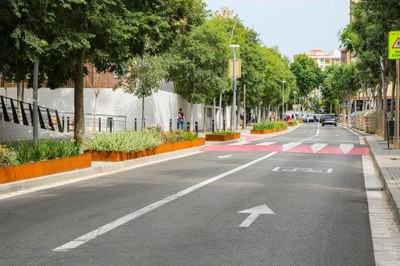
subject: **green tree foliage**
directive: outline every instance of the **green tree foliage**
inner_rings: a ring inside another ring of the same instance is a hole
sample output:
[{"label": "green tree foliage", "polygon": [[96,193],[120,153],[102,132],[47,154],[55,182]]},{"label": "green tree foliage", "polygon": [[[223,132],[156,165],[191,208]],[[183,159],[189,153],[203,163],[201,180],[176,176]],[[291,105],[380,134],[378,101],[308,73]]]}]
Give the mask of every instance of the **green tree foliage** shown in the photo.
[{"label": "green tree foliage", "polygon": [[12,73],[16,73],[16,68],[12,68],[8,56],[14,55],[6,52],[14,49],[21,54],[21,62],[39,59],[41,63],[41,72],[47,74],[49,87],[56,88],[72,77],[75,84],[75,98],[74,102],[75,116],[74,138],[80,143],[84,135],[83,102],[83,77],[86,71],[84,64],[89,63],[94,64],[97,70],[121,73],[123,69],[122,64],[136,55],[142,55],[146,52],[156,54],[166,50],[178,34],[183,35],[188,33],[195,26],[203,22],[206,16],[205,5],[201,0],[156,0],[152,1],[142,0],[133,1],[123,0],[101,0],[59,1],[41,0],[29,1],[7,0],[2,2],[0,9],[1,18],[0,31],[2,38],[0,48],[8,48],[1,51],[0,60],[1,69],[7,69]]},{"label": "green tree foliage", "polygon": [[192,104],[209,102],[227,88],[227,66],[229,50],[228,45],[228,35],[224,34],[225,30],[223,26],[216,20],[210,20],[192,31],[190,35],[186,38],[179,39],[171,50],[169,57],[173,64],[170,64],[170,76],[175,83],[176,87],[176,91]]},{"label": "green tree foliage", "polygon": [[300,55],[295,58],[293,63],[291,64],[290,68],[296,78],[297,84],[298,89],[301,97],[306,97],[317,87],[322,84],[323,80],[323,75],[321,70],[315,62],[310,58],[305,55]]},{"label": "green tree foliage", "polygon": [[125,79],[123,79],[121,85],[123,85],[128,93],[132,93],[137,97],[142,99],[141,124],[141,129],[144,130],[144,108],[145,98],[152,95],[154,91],[157,91],[161,81],[162,80],[167,77],[167,73],[166,69],[163,65],[164,63],[161,57],[152,57],[147,55],[142,57],[136,57],[128,62],[128,72]]}]

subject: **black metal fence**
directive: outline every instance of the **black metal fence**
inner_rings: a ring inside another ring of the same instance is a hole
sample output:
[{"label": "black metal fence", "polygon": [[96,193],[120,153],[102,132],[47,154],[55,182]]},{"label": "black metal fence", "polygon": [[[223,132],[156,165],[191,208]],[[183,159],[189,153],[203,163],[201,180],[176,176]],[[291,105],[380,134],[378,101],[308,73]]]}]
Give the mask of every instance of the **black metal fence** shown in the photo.
[{"label": "black metal fence", "polygon": [[[0,119],[9,122],[11,122],[28,126],[33,126],[33,104],[2,96],[0,96],[0,104],[1,106]],[[61,132],[69,132],[74,130],[75,121],[73,112],[61,112],[54,109],[38,106],[38,119],[39,127],[43,129]],[[120,116],[100,114],[92,114],[88,113],[84,114],[85,124],[85,129],[100,132],[106,132],[104,131],[112,132],[120,130],[126,130],[126,123],[127,121],[126,116]]]},{"label": "black metal fence", "polygon": [[[0,96],[1,112],[1,119],[8,122],[12,122],[29,126],[33,126],[33,104],[20,101],[10,98],[4,96]],[[58,112],[57,110],[52,109],[40,106],[38,106],[38,120],[40,128],[55,131],[63,132],[64,128]]]}]

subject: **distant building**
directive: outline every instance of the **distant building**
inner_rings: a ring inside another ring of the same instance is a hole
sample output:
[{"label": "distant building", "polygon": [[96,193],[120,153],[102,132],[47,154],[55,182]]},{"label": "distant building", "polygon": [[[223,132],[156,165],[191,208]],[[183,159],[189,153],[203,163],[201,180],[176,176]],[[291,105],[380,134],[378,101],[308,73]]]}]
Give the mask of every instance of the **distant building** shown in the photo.
[{"label": "distant building", "polygon": [[305,54],[308,57],[314,60],[321,69],[324,70],[329,67],[333,65],[337,65],[342,63],[342,55],[340,51],[336,50],[333,51],[329,53],[324,52],[323,50],[316,49],[314,50],[310,50],[310,52]]}]

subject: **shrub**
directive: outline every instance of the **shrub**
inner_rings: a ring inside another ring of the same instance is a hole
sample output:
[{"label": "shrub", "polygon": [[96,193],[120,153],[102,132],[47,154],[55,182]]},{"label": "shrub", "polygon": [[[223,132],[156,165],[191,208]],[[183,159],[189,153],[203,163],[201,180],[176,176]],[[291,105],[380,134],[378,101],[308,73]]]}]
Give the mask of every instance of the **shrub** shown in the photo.
[{"label": "shrub", "polygon": [[17,155],[17,154],[13,148],[5,146],[6,145],[0,145],[0,166],[2,167],[7,166],[14,165],[18,164]]},{"label": "shrub", "polygon": [[273,124],[275,124],[275,128],[278,129],[285,129],[286,127],[286,123],[281,121],[276,122]]},{"label": "shrub", "polygon": [[161,132],[158,132],[150,130],[146,130],[144,131],[122,131],[115,133],[100,133],[95,135],[91,138],[85,139],[83,145],[85,150],[106,151],[116,151],[123,152],[138,151],[156,147],[164,142],[162,137]]},{"label": "shrub", "polygon": [[65,158],[78,155],[81,153],[81,147],[72,140],[63,140],[53,139],[49,139],[39,140],[36,146],[32,142],[24,141],[20,141],[13,144],[15,148],[17,156],[17,160],[19,164],[55,159],[60,158]]},{"label": "shrub", "polygon": [[219,131],[215,131],[211,134],[216,135],[224,135],[222,136],[228,135],[236,133],[235,132],[228,130],[223,130]]},{"label": "shrub", "polygon": [[276,128],[274,123],[269,122],[264,120],[265,121],[262,121],[254,125],[253,124],[253,129],[256,130],[263,130],[272,129]]}]

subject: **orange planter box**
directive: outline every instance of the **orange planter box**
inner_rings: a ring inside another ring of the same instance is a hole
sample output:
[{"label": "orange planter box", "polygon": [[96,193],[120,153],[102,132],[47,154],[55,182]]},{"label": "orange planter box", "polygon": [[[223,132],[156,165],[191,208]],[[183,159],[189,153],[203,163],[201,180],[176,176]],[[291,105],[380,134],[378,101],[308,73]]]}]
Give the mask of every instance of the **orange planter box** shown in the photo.
[{"label": "orange planter box", "polygon": [[123,152],[101,151],[85,151],[88,153],[92,154],[92,161],[103,161],[114,162],[127,160],[139,158],[159,154],[178,150],[200,146],[205,145],[205,138],[199,138],[194,140],[163,144],[160,145],[154,148],[141,151],[133,152]]},{"label": "orange planter box", "polygon": [[253,130],[255,129],[249,131],[251,132],[249,133],[254,134],[268,134],[276,132],[276,130],[274,129],[258,130]]},{"label": "orange planter box", "polygon": [[234,134],[224,135],[206,134],[206,138],[204,138],[208,141],[226,141],[240,138],[240,133],[232,133]]},{"label": "orange planter box", "polygon": [[65,158],[43,161],[13,166],[4,167],[0,167],[0,184],[5,183],[28,179],[36,177],[42,176],[74,170],[79,169],[91,167],[92,157],[91,159],[91,154],[86,153],[81,155]]}]

